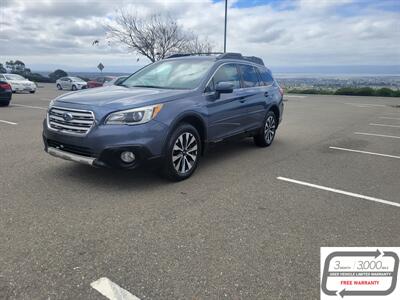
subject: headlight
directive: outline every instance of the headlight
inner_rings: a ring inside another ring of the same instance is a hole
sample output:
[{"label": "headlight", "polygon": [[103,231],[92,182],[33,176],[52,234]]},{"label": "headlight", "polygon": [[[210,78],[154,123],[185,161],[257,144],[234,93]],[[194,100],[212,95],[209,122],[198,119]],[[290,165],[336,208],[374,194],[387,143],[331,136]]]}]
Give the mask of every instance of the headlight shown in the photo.
[{"label": "headlight", "polygon": [[164,104],[158,104],[156,105],[139,108],[121,111],[110,114],[106,119],[105,124],[112,125],[131,125],[142,124],[148,122],[157,116],[157,115],[161,110]]}]

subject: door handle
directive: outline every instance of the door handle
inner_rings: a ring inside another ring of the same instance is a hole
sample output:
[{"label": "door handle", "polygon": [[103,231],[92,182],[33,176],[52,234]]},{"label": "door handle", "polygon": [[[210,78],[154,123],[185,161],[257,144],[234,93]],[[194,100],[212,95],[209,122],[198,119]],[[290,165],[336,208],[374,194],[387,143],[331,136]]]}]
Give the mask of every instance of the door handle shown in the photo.
[{"label": "door handle", "polygon": [[265,92],[264,95],[265,97],[269,97],[269,93],[267,92]]},{"label": "door handle", "polygon": [[244,97],[240,97],[239,100],[240,103],[242,103],[246,102],[246,98]]}]

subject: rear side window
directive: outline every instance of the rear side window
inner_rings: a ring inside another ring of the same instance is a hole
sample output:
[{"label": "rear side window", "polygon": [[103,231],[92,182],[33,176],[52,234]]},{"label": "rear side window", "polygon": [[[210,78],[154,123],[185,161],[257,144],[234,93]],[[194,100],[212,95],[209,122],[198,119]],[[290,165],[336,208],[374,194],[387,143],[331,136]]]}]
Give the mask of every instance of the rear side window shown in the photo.
[{"label": "rear side window", "polygon": [[273,84],[273,80],[274,81],[270,73],[265,69],[259,69],[260,74],[263,85],[269,86],[269,85]]},{"label": "rear side window", "polygon": [[234,85],[234,89],[236,89],[240,88],[240,76],[238,72],[237,68],[235,64],[226,64],[221,66],[215,74],[213,78],[210,82],[206,89],[206,92],[210,92],[215,90],[215,87],[218,83],[223,82],[228,82]]},{"label": "rear side window", "polygon": [[242,75],[244,87],[245,88],[260,86],[259,76],[258,75],[257,71],[253,66],[247,65],[239,65],[240,70]]}]

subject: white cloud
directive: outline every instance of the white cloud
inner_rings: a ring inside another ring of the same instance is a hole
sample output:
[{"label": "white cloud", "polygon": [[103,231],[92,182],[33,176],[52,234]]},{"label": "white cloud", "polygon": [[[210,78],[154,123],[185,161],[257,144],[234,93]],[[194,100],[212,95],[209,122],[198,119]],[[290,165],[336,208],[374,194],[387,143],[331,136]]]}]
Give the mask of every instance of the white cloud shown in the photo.
[{"label": "white cloud", "polygon": [[[353,0],[301,0],[295,1],[283,0],[276,4],[242,8],[230,0],[228,28],[228,50],[263,57],[268,64],[273,66],[286,65],[379,64],[400,64],[400,54],[398,48],[400,41],[400,17],[399,12],[387,10],[366,3],[363,7],[351,11]],[[222,50],[224,15],[224,3],[207,0],[170,1],[84,0],[53,1],[47,0],[20,0],[8,1],[2,0],[0,15],[0,62],[10,59],[22,59],[27,65],[36,64],[58,64],[74,66],[96,66],[100,60],[106,65],[117,64],[135,65],[137,55],[127,55],[124,48],[115,44],[108,45],[105,39],[103,24],[111,21],[116,9],[124,7],[143,15],[148,15],[155,12],[167,13],[176,18],[181,25],[213,43],[216,51]],[[91,45],[95,39],[101,40],[99,46]]]}]

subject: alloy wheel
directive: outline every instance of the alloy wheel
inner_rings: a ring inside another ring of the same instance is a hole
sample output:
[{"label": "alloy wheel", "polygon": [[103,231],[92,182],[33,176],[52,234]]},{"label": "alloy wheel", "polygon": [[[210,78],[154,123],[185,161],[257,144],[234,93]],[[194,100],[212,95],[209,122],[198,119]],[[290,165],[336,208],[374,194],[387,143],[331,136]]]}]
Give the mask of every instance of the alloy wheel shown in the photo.
[{"label": "alloy wheel", "polygon": [[264,132],[264,137],[267,143],[269,144],[271,143],[273,139],[275,134],[276,126],[275,118],[271,115],[269,115],[265,123]]},{"label": "alloy wheel", "polygon": [[198,156],[198,146],[196,138],[193,134],[188,132],[184,132],[177,138],[174,144],[172,152],[172,162],[175,169],[178,173],[182,174],[186,174],[191,171],[195,164],[197,160]]}]

